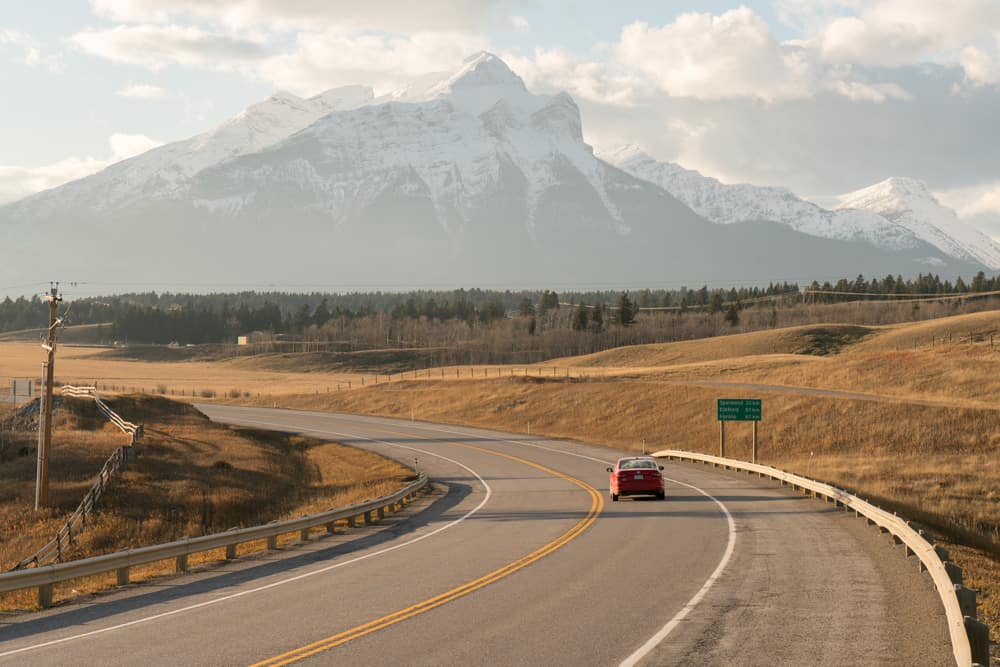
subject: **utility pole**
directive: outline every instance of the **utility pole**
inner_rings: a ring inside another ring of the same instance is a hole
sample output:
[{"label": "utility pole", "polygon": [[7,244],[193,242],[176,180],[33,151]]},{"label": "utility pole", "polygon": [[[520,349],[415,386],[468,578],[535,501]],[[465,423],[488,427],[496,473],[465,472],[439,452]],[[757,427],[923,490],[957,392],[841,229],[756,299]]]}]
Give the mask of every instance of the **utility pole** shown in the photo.
[{"label": "utility pole", "polygon": [[62,301],[62,297],[58,294],[58,283],[53,283],[50,288],[50,294],[46,297],[49,302],[50,317],[46,343],[41,344],[47,352],[47,362],[45,366],[45,374],[42,403],[39,416],[40,422],[41,437],[38,448],[36,483],[35,510],[37,511],[48,504],[49,479],[48,472],[48,455],[51,443],[52,423],[51,424],[54,377],[54,364],[56,341],[56,328],[60,322],[56,317],[57,304]]}]

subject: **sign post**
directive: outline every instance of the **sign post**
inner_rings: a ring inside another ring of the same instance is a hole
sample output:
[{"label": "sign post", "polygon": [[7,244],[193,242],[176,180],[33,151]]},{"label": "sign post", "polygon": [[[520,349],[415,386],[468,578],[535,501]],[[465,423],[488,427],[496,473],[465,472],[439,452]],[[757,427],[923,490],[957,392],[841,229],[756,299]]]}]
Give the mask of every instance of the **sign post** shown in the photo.
[{"label": "sign post", "polygon": [[761,420],[762,414],[761,399],[731,399],[719,398],[717,402],[717,417],[720,424],[720,457],[726,458],[725,443],[725,422],[730,421],[753,421],[752,458],[752,464],[757,462],[757,423]]}]

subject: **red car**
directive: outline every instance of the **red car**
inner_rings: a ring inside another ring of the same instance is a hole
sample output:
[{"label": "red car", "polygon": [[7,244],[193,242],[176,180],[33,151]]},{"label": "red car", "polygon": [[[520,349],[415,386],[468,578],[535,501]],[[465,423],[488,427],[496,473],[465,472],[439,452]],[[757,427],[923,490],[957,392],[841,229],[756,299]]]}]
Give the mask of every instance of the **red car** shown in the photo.
[{"label": "red car", "polygon": [[630,495],[652,495],[661,500],[665,499],[665,489],[662,474],[663,467],[654,459],[650,457],[621,457],[613,468],[606,468],[610,474],[610,492],[612,501],[619,501],[619,496]]}]

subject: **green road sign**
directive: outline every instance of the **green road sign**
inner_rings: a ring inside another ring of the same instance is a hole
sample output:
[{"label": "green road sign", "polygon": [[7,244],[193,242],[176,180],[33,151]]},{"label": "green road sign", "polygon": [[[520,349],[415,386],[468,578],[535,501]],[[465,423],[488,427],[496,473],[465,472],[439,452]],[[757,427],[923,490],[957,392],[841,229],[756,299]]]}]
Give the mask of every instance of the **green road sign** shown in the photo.
[{"label": "green road sign", "polygon": [[717,406],[718,421],[760,421],[762,412],[760,399],[718,399]]}]

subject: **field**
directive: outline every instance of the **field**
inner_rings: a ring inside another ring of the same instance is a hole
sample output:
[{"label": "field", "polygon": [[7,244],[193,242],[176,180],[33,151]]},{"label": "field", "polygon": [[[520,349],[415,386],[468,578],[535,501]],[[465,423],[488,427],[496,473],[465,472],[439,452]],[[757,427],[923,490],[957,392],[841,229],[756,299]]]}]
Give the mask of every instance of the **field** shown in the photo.
[{"label": "field", "polygon": [[[98,517],[78,538],[65,559],[79,558],[136,546],[151,544],[315,512],[390,493],[412,478],[412,472],[383,457],[354,448],[294,436],[214,425],[190,405],[149,396],[124,396],[110,402],[113,409],[126,418],[144,422],[146,435],[137,445],[137,457],[112,482],[101,499]],[[127,436],[109,426],[89,399],[64,399],[57,408],[50,467],[51,488],[50,507],[38,514],[33,511],[35,464],[32,429],[11,431],[13,411],[0,414],[6,435],[0,448],[0,563],[3,572],[51,540],[84,495],[106,459],[118,446],[128,443]],[[105,585],[97,578],[56,590],[56,600]],[[31,592],[22,592],[2,601],[1,609],[33,605]],[[139,573],[140,578],[170,571],[167,566],[152,566]]]},{"label": "field", "polygon": [[[954,558],[967,569],[967,579],[984,590],[980,600],[996,637],[1000,620],[1000,405],[994,399],[1000,389],[1000,311],[989,311],[913,323],[883,325],[817,324],[673,343],[632,346],[532,365],[418,368],[399,373],[406,359],[393,359],[394,374],[345,372],[358,367],[321,353],[284,354],[216,361],[133,361],[88,348],[61,347],[57,375],[63,382],[95,380],[110,391],[143,387],[146,392],[259,405],[345,411],[477,425],[596,442],[632,450],[673,448],[716,453],[719,441],[714,402],[719,397],[758,397],[764,400],[764,417],[760,427],[760,461],[839,485],[917,521],[954,545]],[[5,375],[34,376],[41,353],[34,344],[0,343],[0,367]],[[727,430],[728,456],[749,459],[749,425],[736,424]]]}]

